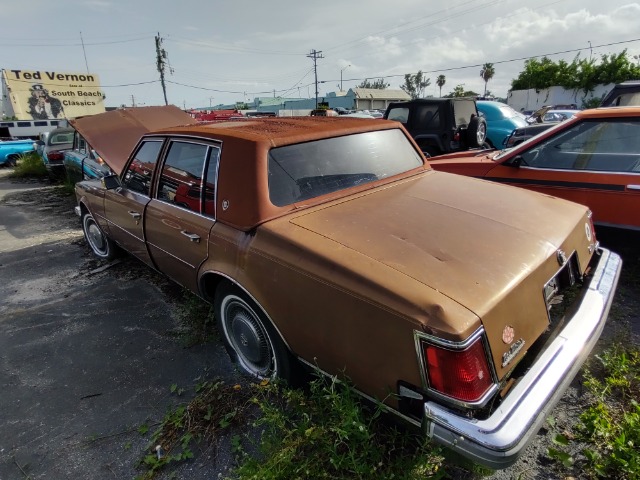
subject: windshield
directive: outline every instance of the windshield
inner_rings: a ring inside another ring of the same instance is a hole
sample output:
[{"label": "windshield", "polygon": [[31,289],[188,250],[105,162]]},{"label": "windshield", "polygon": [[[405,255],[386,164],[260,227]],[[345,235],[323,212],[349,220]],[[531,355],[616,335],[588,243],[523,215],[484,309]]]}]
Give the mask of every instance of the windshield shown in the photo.
[{"label": "windshield", "polygon": [[523,116],[516,111],[508,105],[503,105],[505,106],[500,106],[500,111],[504,118],[510,119],[519,126],[526,126],[527,123]]},{"label": "windshield", "polygon": [[404,172],[423,165],[423,159],[399,129],[369,132],[275,148],[270,151],[268,160],[269,192],[271,202],[277,206],[283,206],[367,183]]}]

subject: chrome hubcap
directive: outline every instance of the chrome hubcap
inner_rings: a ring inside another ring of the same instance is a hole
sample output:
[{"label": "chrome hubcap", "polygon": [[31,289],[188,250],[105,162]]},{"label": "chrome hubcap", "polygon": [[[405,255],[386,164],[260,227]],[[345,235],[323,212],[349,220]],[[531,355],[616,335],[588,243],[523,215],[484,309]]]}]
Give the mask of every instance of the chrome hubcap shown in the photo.
[{"label": "chrome hubcap", "polygon": [[267,334],[252,310],[240,299],[233,297],[226,302],[223,308],[225,334],[238,356],[239,361],[246,370],[253,375],[260,377],[269,377],[273,372],[273,352]]},{"label": "chrome hubcap", "polygon": [[98,226],[92,221],[88,219],[86,226],[87,239],[90,244],[94,250],[100,253],[105,253],[106,243],[104,236]]}]

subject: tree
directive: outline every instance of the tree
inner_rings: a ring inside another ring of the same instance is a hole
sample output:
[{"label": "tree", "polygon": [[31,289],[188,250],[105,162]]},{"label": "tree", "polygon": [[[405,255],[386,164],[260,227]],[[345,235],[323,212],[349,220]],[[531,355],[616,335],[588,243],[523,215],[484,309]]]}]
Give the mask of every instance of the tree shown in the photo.
[{"label": "tree", "polygon": [[516,79],[512,80],[511,86],[512,90],[518,90],[533,89],[540,90],[555,86],[559,86],[569,90],[581,90],[585,93],[592,91],[596,85],[622,82],[626,80],[636,79],[640,77],[640,67],[628,58],[627,51],[625,50],[617,54],[602,55],[599,62],[594,59],[581,59],[578,53],[571,63],[561,60],[556,63],[546,57],[539,60],[534,58],[525,61],[524,69]]},{"label": "tree", "polygon": [[378,89],[385,89],[391,85],[382,78],[379,79],[372,82],[367,79],[366,79],[356,88]]},{"label": "tree", "polygon": [[486,96],[487,88],[488,81],[492,79],[495,74],[495,69],[492,63],[485,63],[482,68],[480,72],[480,76],[481,76],[485,83],[484,94],[484,96]]},{"label": "tree", "polygon": [[414,75],[412,74],[405,74],[405,83],[399,87],[413,98],[412,99],[422,98],[424,90],[431,83],[429,78],[424,77],[422,72],[418,70],[418,73]]},{"label": "tree", "polygon": [[445,75],[440,75],[437,77],[436,84],[439,88],[440,91],[439,96],[442,97],[442,88],[445,84],[446,83],[446,79]]},{"label": "tree", "polygon": [[454,87],[453,91],[443,97],[444,98],[448,98],[469,97],[477,97],[479,93],[469,90],[465,90],[463,84],[459,84]]}]

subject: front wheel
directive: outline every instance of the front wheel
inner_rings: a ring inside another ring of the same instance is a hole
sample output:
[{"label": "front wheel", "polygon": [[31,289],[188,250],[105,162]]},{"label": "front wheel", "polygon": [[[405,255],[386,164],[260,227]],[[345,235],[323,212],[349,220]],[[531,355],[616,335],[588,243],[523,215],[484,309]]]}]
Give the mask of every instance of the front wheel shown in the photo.
[{"label": "front wheel", "polygon": [[87,212],[82,215],[82,225],[85,238],[93,253],[98,257],[105,260],[110,260],[116,257],[116,246],[113,241],[106,236],[90,213]]},{"label": "front wheel", "polygon": [[258,379],[270,379],[281,378],[285,380],[291,380],[291,372],[290,355],[286,346],[270,323],[254,302],[243,292],[238,288],[225,283],[218,288],[215,297],[215,314],[218,327],[224,339],[225,345],[232,359],[237,362],[242,371],[249,376]]}]

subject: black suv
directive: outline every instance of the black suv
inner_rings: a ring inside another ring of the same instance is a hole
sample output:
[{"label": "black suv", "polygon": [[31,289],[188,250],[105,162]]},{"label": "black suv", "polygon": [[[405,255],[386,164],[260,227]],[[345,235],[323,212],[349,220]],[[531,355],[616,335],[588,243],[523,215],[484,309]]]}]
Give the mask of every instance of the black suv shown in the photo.
[{"label": "black suv", "polygon": [[383,118],[401,122],[415,140],[425,154],[430,156],[482,147],[485,143],[486,133],[486,120],[479,115],[476,105],[475,100],[467,98],[429,98],[390,103]]}]

